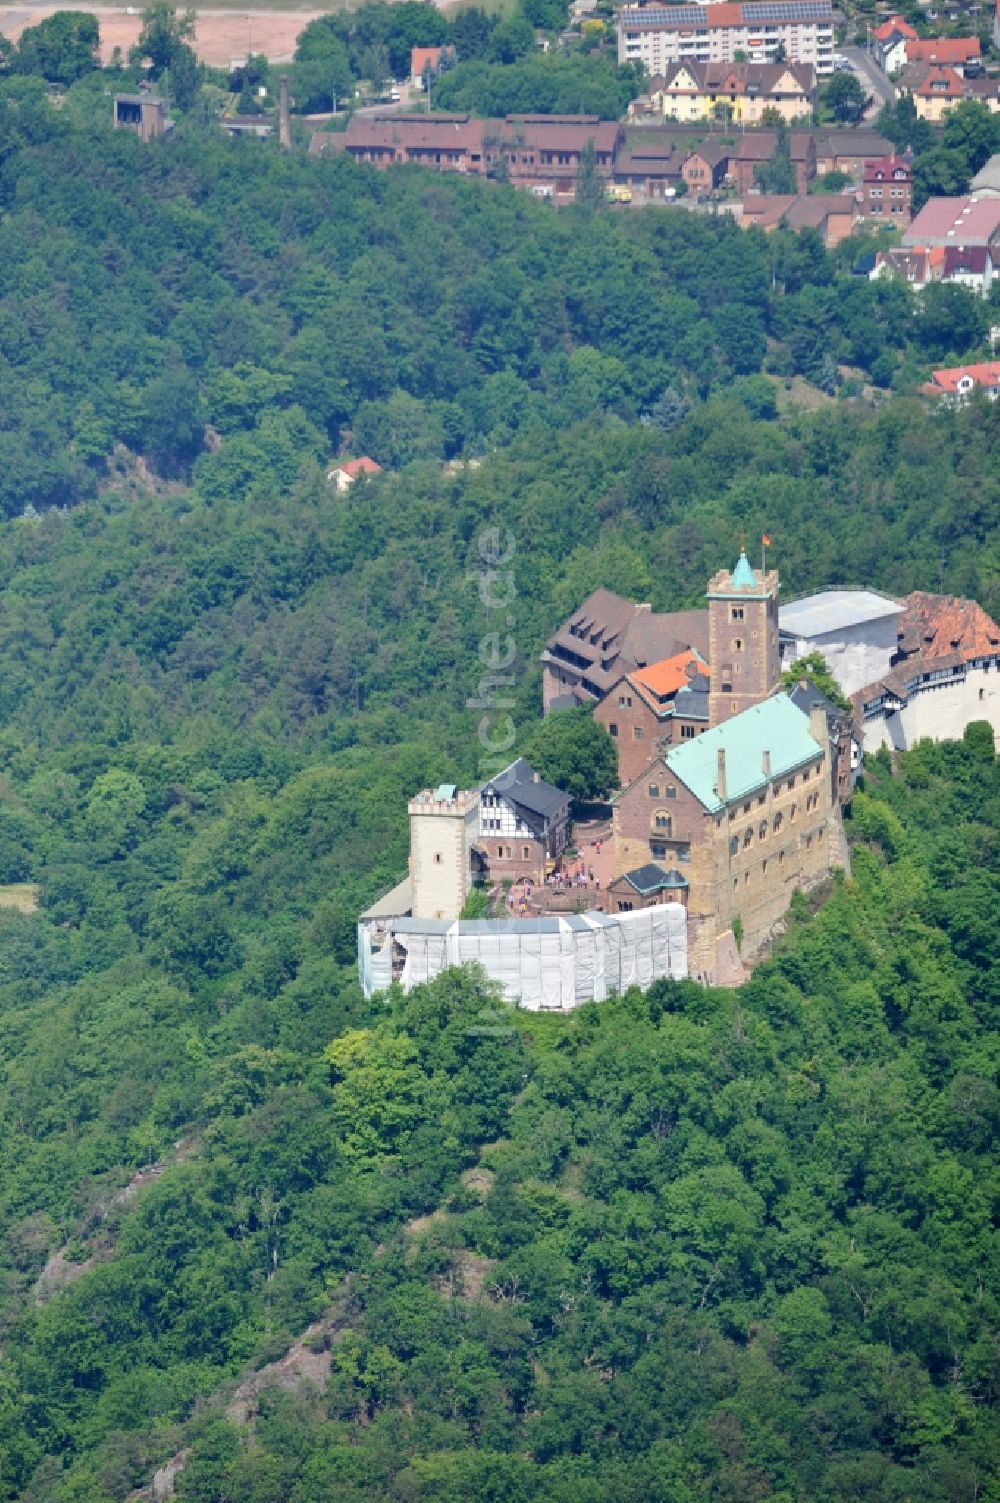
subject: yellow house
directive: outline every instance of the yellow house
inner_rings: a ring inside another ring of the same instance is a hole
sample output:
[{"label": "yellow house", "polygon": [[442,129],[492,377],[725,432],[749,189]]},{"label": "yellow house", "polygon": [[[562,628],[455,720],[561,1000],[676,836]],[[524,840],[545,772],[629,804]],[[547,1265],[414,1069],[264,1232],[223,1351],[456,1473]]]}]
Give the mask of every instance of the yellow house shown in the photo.
[{"label": "yellow house", "polygon": [[905,68],[899,78],[899,90],[912,96],[917,118],[933,124],[939,124],[956,105],[966,99],[971,99],[983,104],[991,114],[1000,113],[1000,84],[997,79],[988,77],[965,78],[952,66],[918,63]]},{"label": "yellow house", "polygon": [[761,124],[766,112],[769,121],[779,118],[788,123],[811,119],[816,104],[816,75],[812,65],[793,63],[766,64],[697,62],[685,60],[669,66],[662,77],[654,80],[649,99],[654,112],[682,123],[718,121],[749,125]]}]

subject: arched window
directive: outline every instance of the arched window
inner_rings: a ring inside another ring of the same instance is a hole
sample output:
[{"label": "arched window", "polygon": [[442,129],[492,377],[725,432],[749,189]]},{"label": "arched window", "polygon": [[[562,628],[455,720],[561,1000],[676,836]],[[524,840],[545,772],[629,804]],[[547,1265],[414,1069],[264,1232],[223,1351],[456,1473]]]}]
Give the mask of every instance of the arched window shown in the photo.
[{"label": "arched window", "polygon": [[731,640],[732,651],[739,652],[743,651],[744,643],[742,638],[737,637]]},{"label": "arched window", "polygon": [[658,834],[670,838],[672,834],[672,817],[662,810],[658,810],[655,814],[654,819],[654,825]]}]

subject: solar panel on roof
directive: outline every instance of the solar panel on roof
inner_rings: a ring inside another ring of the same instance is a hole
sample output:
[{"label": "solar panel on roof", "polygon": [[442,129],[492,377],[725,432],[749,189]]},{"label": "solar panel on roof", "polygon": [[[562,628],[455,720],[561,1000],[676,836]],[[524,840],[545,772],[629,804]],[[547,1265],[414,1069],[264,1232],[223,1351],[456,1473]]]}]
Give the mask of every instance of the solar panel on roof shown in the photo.
[{"label": "solar panel on roof", "polygon": [[[753,0],[741,6],[742,18],[746,25],[760,25],[815,21],[832,21],[832,8],[830,0]],[[665,6],[648,4],[625,8],[623,19],[626,25],[663,26],[675,28],[711,27],[713,5],[675,5]]]},{"label": "solar panel on roof", "polygon": [[698,26],[705,26],[707,22],[706,7],[695,5],[686,6],[682,5],[663,7],[646,5],[634,9],[630,9],[625,13],[626,25],[683,27]]},{"label": "solar panel on roof", "polygon": [[751,0],[742,6],[744,20],[750,23],[777,23],[810,20],[829,20],[832,16],[832,9],[829,0],[775,0],[775,3],[758,3],[758,0]]}]

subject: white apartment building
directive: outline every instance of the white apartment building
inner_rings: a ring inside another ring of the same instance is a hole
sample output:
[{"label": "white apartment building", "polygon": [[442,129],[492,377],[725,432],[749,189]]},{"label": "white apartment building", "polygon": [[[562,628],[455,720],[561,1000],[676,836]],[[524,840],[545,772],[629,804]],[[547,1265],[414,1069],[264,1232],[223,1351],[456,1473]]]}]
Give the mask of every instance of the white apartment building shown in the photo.
[{"label": "white apartment building", "polygon": [[680,61],[729,63],[736,61],[737,51],[751,63],[771,63],[781,47],[788,62],[812,65],[819,77],[833,73],[834,33],[831,0],[757,0],[743,4],[720,3],[667,5],[650,3],[622,7],[618,14],[618,63],[641,61],[650,77],[661,74],[669,64]]}]

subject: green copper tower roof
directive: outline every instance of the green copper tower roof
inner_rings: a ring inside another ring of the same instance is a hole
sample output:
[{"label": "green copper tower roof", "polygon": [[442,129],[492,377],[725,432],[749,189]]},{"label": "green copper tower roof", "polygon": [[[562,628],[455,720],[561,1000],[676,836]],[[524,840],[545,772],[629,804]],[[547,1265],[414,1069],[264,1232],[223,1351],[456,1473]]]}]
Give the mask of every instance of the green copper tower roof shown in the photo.
[{"label": "green copper tower roof", "polygon": [[739,559],[732,575],[732,583],[734,588],[754,588],[757,583],[754,573],[747,558],[745,551],[741,551]]}]

